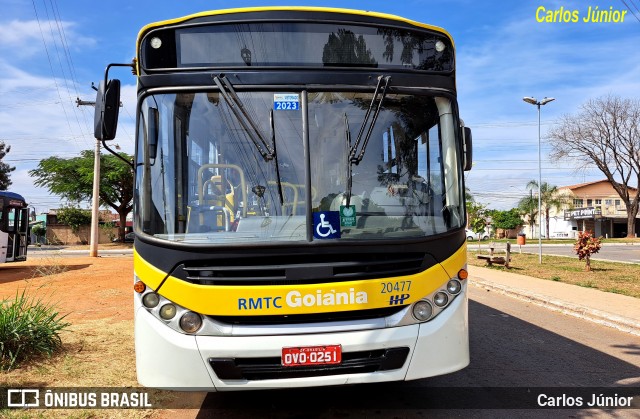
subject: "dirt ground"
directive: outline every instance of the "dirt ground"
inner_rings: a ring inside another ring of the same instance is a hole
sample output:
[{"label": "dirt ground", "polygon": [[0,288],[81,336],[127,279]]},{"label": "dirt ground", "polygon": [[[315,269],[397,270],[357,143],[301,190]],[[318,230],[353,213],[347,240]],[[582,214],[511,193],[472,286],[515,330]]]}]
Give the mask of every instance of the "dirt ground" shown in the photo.
[{"label": "dirt ground", "polygon": [[[45,357],[25,364],[9,372],[0,372],[0,387],[138,387],[135,369],[135,354],[133,338],[133,258],[129,256],[72,257],[61,254],[31,257],[25,262],[0,264],[0,300],[12,299],[24,290],[28,296],[39,298],[55,304],[60,313],[66,315],[65,320],[72,325],[60,334],[64,350],[50,358]],[[141,418],[186,417],[195,417],[197,410],[186,409],[166,410],[110,410],[109,417]],[[198,406],[205,394],[195,393],[179,393],[151,390],[156,400],[165,401],[184,400],[185,406]],[[104,412],[93,410],[81,410],[69,411],[60,409],[53,411],[30,411],[37,417],[43,414],[48,417],[102,417]],[[24,412],[0,410],[0,417],[24,418]]]},{"label": "dirt ground", "polygon": [[[133,258],[129,256],[105,257],[70,257],[58,255],[39,257],[31,257],[25,262],[9,263],[0,265],[0,299],[11,298],[26,288],[29,295],[39,295],[57,303],[61,313],[68,313],[67,321],[73,322],[111,318],[119,320],[133,320],[132,288],[133,284]],[[44,273],[49,275],[39,276]]]}]

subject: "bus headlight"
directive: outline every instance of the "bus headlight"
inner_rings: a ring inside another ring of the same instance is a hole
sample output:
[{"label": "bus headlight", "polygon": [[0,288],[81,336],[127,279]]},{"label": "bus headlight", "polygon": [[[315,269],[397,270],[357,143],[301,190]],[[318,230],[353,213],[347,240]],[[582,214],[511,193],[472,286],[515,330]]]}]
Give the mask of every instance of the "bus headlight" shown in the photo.
[{"label": "bus headlight", "polygon": [[202,325],[202,318],[197,314],[188,310],[180,319],[179,324],[181,329],[187,333],[194,333],[199,330]]},{"label": "bus headlight", "polygon": [[439,291],[441,292],[436,293],[434,297],[434,304],[439,307],[443,307],[446,306],[449,300],[448,296],[445,292]]},{"label": "bus headlight", "polygon": [[453,295],[456,295],[461,291],[462,287],[461,283],[457,280],[453,279],[447,283],[447,292],[448,292]]},{"label": "bus headlight", "polygon": [[169,320],[173,318],[176,314],[177,310],[176,306],[173,304],[165,304],[160,308],[160,312],[159,313],[161,318],[165,320]]},{"label": "bus headlight", "polygon": [[413,306],[413,315],[417,320],[421,321],[425,321],[429,319],[433,313],[433,309],[431,305],[428,301],[422,300],[417,302]]},{"label": "bus headlight", "polygon": [[156,307],[159,303],[159,295],[153,292],[149,293],[145,294],[142,300],[143,305],[148,308],[152,308]]}]

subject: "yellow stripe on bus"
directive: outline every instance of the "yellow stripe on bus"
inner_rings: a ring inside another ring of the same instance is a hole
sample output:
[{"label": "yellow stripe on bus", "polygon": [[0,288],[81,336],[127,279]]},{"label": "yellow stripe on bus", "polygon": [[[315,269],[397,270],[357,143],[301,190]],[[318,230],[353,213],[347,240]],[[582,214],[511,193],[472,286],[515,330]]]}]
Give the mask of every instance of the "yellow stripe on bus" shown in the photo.
[{"label": "yellow stripe on bus", "polygon": [[459,270],[466,266],[467,260],[467,243],[465,242],[454,254],[444,261],[441,264],[450,277],[456,277]]},{"label": "yellow stripe on bus", "polygon": [[[413,303],[445,286],[446,282],[462,268],[466,262],[466,243],[451,257],[441,264],[436,265],[421,273],[388,279],[364,280],[295,285],[236,286],[230,285],[202,285],[189,283],[174,277],[169,276],[158,292],[166,298],[190,310],[207,315],[236,316],[305,314],[373,309]],[[136,273],[151,288],[156,289],[164,277],[160,272],[136,254]]]},{"label": "yellow stripe on bus", "polygon": [[151,289],[156,290],[167,276],[168,274],[159,269],[142,258],[134,249],[133,255],[134,261],[134,273],[145,285]]}]

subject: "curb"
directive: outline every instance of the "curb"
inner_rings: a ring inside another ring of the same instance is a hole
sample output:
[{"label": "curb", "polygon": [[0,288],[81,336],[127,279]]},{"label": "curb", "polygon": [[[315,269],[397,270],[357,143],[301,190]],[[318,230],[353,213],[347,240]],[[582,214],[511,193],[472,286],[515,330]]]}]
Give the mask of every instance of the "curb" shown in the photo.
[{"label": "curb", "polygon": [[587,307],[563,301],[544,295],[527,292],[519,289],[497,284],[473,277],[471,283],[476,287],[497,292],[523,301],[530,302],[539,306],[564,314],[589,321],[635,335],[640,336],[640,321],[605,312]]}]

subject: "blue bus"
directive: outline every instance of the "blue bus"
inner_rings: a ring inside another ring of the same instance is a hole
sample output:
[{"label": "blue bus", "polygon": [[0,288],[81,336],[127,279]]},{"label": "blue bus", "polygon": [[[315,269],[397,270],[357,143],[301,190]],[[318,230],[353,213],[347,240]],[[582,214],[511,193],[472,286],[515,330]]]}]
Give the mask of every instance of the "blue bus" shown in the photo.
[{"label": "blue bus", "polygon": [[18,261],[25,261],[27,257],[28,231],[29,224],[27,203],[23,197],[19,194],[5,191],[0,191],[0,263]]}]

